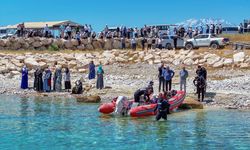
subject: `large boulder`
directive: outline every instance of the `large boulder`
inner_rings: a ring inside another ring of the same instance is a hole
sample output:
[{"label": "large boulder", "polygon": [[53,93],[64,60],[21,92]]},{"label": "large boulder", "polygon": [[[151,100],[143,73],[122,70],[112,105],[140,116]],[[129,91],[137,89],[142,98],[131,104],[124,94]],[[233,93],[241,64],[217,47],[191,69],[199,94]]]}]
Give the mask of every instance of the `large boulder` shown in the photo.
[{"label": "large boulder", "polygon": [[37,41],[33,43],[32,42],[32,46],[35,48],[38,48],[42,46],[42,43],[38,41]]},{"label": "large boulder", "polygon": [[74,47],[71,40],[65,40],[64,43],[65,48],[70,49],[72,49]]},{"label": "large boulder", "polygon": [[0,66],[0,74],[4,74],[9,72],[9,70],[4,66]]},{"label": "large boulder", "polygon": [[221,60],[213,64],[213,67],[216,68],[222,68],[224,64],[224,60],[222,58]]},{"label": "large boulder", "polygon": [[44,68],[48,67],[47,63],[43,62],[39,62],[39,66],[43,69],[46,69]]},{"label": "large boulder", "polygon": [[78,46],[79,44],[79,43],[76,39],[72,39],[71,41],[73,45],[74,46]]},{"label": "large boulder", "polygon": [[68,64],[69,69],[70,68],[74,68],[73,67],[77,66],[77,62],[75,60],[71,60]]},{"label": "large boulder", "polygon": [[116,49],[120,49],[121,47],[121,42],[120,41],[116,39],[116,40],[113,41],[113,48]]},{"label": "large boulder", "polygon": [[76,98],[77,102],[90,103],[99,103],[101,100],[100,96],[95,95],[91,96],[86,96],[78,95],[74,95]]},{"label": "large boulder", "polygon": [[246,69],[250,68],[250,65],[247,63],[241,63],[240,66],[241,69]]},{"label": "large boulder", "polygon": [[193,59],[189,58],[188,58],[186,59],[185,59],[183,63],[186,65],[190,66],[194,64],[194,63]]},{"label": "large boulder", "polygon": [[112,40],[111,39],[107,39],[105,40],[104,49],[107,50],[111,50],[113,48],[112,45]]},{"label": "large boulder", "polygon": [[205,58],[208,65],[212,65],[217,62],[221,60],[220,56],[219,56],[215,54],[209,54],[205,56],[204,55],[204,60]]},{"label": "large boulder", "polygon": [[81,50],[85,50],[85,46],[82,44],[76,47],[78,48],[76,49]]},{"label": "large boulder", "polygon": [[245,53],[244,52],[240,52],[238,53],[237,53],[233,55],[234,63],[237,63],[244,62],[245,58]]},{"label": "large boulder", "polygon": [[34,69],[39,66],[39,63],[36,61],[37,60],[31,57],[28,58],[27,57],[24,61],[24,63],[28,68],[33,69]]},{"label": "large boulder", "polygon": [[232,65],[233,63],[233,59],[229,58],[226,58],[223,63],[225,66]]},{"label": "large boulder", "polygon": [[154,55],[153,54],[149,54],[144,57],[144,61],[147,61],[154,58]]},{"label": "large boulder", "polygon": [[90,44],[85,45],[85,49],[88,50],[94,50],[94,46],[93,48],[92,44],[88,43]]},{"label": "large boulder", "polygon": [[95,50],[96,49],[102,49],[102,45],[101,42],[97,40],[93,40],[92,44]]},{"label": "large boulder", "polygon": [[0,40],[0,47],[5,47],[6,45],[6,41],[4,40]]},{"label": "large boulder", "polygon": [[41,40],[42,45],[47,46],[52,44],[53,40],[54,39],[49,38],[45,38]]}]

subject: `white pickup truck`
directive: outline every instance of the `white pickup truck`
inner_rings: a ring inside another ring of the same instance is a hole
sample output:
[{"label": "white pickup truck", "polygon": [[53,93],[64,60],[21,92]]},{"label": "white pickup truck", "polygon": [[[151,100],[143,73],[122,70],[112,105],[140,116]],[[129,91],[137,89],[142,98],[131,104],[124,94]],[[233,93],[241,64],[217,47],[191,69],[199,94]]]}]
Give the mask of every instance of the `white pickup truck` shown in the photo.
[{"label": "white pickup truck", "polygon": [[189,39],[184,42],[185,49],[189,50],[194,49],[196,49],[200,47],[210,47],[212,49],[216,49],[223,48],[229,41],[229,39],[225,38],[217,37],[216,35],[212,34],[200,34],[198,35],[193,38]]}]

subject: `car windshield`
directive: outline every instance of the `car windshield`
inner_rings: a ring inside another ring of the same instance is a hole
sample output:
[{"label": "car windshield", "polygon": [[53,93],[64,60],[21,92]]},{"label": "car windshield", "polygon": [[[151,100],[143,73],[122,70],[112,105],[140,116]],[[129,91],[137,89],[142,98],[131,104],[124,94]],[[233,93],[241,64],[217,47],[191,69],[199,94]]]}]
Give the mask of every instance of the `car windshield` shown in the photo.
[{"label": "car windshield", "polygon": [[214,34],[213,35],[212,33],[211,38],[216,38],[218,36]]}]

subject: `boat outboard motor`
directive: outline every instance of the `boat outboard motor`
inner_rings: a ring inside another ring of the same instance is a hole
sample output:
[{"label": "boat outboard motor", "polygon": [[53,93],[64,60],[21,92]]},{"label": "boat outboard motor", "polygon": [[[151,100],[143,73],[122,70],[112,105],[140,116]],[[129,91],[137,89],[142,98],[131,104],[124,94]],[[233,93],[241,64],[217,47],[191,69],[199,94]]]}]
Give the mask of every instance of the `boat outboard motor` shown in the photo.
[{"label": "boat outboard motor", "polygon": [[75,86],[72,91],[73,94],[82,94],[83,92],[82,82],[79,80],[78,79],[75,83]]},{"label": "boat outboard motor", "polygon": [[129,108],[129,102],[127,98],[123,96],[119,96],[116,101],[115,115],[116,114],[124,116],[128,114],[127,113]]}]

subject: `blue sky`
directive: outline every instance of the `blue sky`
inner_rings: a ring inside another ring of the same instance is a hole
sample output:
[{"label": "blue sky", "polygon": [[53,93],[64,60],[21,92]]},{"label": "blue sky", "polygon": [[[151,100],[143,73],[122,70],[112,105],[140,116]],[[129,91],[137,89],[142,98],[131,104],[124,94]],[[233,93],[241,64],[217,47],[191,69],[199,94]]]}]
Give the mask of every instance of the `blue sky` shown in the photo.
[{"label": "blue sky", "polygon": [[28,21],[49,21],[70,20],[84,24],[92,24],[94,30],[100,30],[107,24],[110,26],[122,25],[142,27],[145,24],[164,24],[181,22],[191,18],[201,19],[202,18],[222,18],[230,22],[237,24],[245,19],[250,19],[250,0],[170,0],[105,0],[0,0],[0,26]]}]

